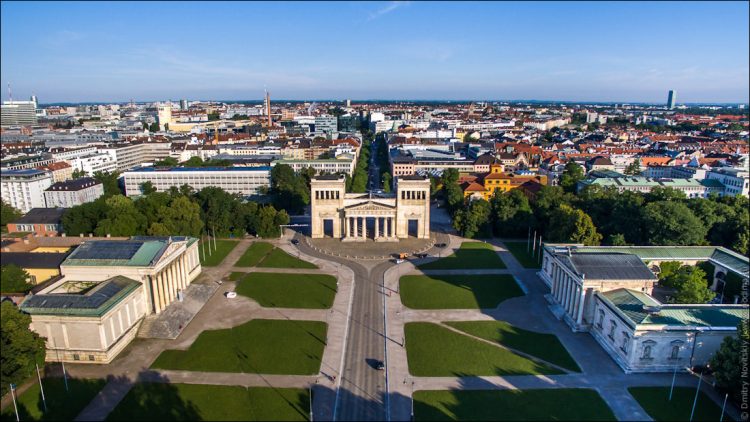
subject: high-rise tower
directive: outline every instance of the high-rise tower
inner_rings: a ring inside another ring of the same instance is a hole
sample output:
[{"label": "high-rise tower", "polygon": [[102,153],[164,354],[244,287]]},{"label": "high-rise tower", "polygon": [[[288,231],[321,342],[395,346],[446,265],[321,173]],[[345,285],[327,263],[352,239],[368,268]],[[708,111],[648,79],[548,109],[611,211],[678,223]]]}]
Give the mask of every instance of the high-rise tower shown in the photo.
[{"label": "high-rise tower", "polygon": [[270,101],[270,93],[267,91],[265,92],[264,109],[267,116],[267,126],[270,127],[272,126],[271,108]]},{"label": "high-rise tower", "polygon": [[675,108],[676,100],[676,91],[674,90],[670,90],[668,95],[667,108],[671,110]]}]

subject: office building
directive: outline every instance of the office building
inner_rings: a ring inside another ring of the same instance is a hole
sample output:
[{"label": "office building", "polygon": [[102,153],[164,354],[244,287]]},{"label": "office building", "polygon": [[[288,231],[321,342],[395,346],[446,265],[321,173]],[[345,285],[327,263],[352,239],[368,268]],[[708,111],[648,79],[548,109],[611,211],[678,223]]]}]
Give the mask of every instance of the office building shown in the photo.
[{"label": "office building", "polygon": [[104,194],[103,184],[90,177],[55,183],[44,191],[45,204],[47,208],[54,208],[59,207],[68,208],[90,202],[93,202]]},{"label": "office building", "polygon": [[10,170],[2,169],[0,172],[0,188],[2,201],[25,214],[33,208],[45,208],[44,196],[44,192],[53,182],[52,176],[49,172],[33,169]]},{"label": "office building", "polygon": [[670,90],[668,94],[667,108],[671,110],[675,108],[676,102],[676,91],[672,90]]},{"label": "office building", "polygon": [[245,196],[258,194],[261,187],[270,187],[271,167],[212,167],[196,168],[180,167],[164,169],[150,167],[128,171],[123,174],[126,196],[142,196],[141,185],[146,182],[151,182],[158,192],[166,192],[172,187],[178,188],[185,184],[198,191],[206,187],[219,187],[231,194],[239,194]]},{"label": "office building", "polygon": [[338,129],[337,125],[338,121],[337,117],[333,116],[329,116],[315,116],[315,130],[316,134],[331,134],[336,133]]},{"label": "office building", "polygon": [[0,126],[8,126],[33,125],[37,124],[36,107],[35,101],[4,101],[0,107]]}]

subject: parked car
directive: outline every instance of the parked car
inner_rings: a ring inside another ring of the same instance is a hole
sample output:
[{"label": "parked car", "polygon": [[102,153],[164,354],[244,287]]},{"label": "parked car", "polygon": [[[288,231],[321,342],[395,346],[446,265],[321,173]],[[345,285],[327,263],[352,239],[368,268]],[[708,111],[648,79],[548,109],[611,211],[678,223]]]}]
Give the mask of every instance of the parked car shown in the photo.
[{"label": "parked car", "polygon": [[224,293],[225,297],[231,299],[236,298],[237,294],[235,291],[229,291]]},{"label": "parked car", "polygon": [[415,255],[419,258],[425,258],[429,257],[429,254],[425,253],[420,253]]},{"label": "parked car", "polygon": [[291,242],[293,245],[297,245],[299,244],[299,240],[297,239],[292,239]]},{"label": "parked car", "polygon": [[384,362],[379,360],[378,360],[374,362],[374,368],[377,370],[384,370],[385,368]]},{"label": "parked car", "polygon": [[395,260],[396,265],[397,264],[400,264],[406,261],[403,259],[399,259],[401,258]]},{"label": "parked car", "polygon": [[439,243],[435,245],[436,247],[443,248],[447,246],[447,244],[443,243]]}]

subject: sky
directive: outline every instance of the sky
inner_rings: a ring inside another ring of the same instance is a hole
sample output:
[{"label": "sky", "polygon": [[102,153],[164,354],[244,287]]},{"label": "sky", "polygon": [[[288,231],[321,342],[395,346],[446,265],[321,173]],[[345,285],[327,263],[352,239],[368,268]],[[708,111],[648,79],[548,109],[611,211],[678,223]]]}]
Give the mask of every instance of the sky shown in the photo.
[{"label": "sky", "polygon": [[16,100],[35,94],[41,103],[60,102],[148,101],[173,99],[259,100],[267,88],[273,99],[511,100],[601,101],[606,102],[666,102],[668,89],[676,89],[679,102],[748,102],[750,28],[748,2],[248,2],[1,2],[0,80],[5,101],[9,82]]}]

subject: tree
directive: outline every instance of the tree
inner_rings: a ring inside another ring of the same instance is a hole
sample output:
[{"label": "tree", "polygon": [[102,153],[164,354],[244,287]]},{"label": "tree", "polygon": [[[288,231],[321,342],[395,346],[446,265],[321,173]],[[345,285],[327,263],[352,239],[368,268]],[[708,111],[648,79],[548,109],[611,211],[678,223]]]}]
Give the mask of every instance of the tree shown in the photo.
[{"label": "tree", "polygon": [[634,161],[627,166],[624,172],[627,175],[638,175],[641,173],[640,162],[640,161],[637,157]]},{"label": "tree", "polygon": [[660,263],[659,268],[660,268],[659,277],[660,283],[669,287],[675,287],[670,285],[672,282],[672,277],[679,271],[682,266],[682,263],[678,261],[667,261]]},{"label": "tree", "polygon": [[156,192],[156,189],[151,181],[148,181],[141,183],[139,187],[142,194],[144,195],[148,195],[152,193]]},{"label": "tree", "polygon": [[710,365],[714,372],[713,375],[719,388],[729,393],[732,398],[739,404],[742,400],[742,395],[743,387],[747,385],[748,381],[747,371],[743,371],[746,360],[748,347],[750,347],[750,330],[748,326],[748,319],[741,319],[737,326],[737,336],[728,336],[724,338],[719,349],[710,360]]},{"label": "tree", "polygon": [[160,128],[159,129],[159,124],[156,122],[155,122],[151,124],[148,129],[149,129],[149,132],[158,132]]},{"label": "tree", "polygon": [[550,223],[550,228],[548,232],[549,240],[557,242],[565,242],[580,243],[586,245],[599,245],[602,239],[602,235],[598,233],[596,227],[590,217],[586,213],[579,209],[563,204],[551,214]]},{"label": "tree", "polygon": [[643,217],[642,224],[646,242],[651,245],[699,245],[704,244],[707,230],[702,221],[694,215],[686,205],[680,202],[670,201],[660,201],[649,203],[643,210]]},{"label": "tree", "polygon": [[29,291],[34,286],[29,281],[30,275],[23,269],[13,264],[9,264],[0,266],[0,292],[5,293],[24,293]]},{"label": "tree", "polygon": [[671,187],[660,187],[658,186],[651,189],[651,191],[646,194],[646,201],[650,203],[651,202],[664,201],[680,201],[685,199],[686,197],[685,193],[681,191]]},{"label": "tree", "polygon": [[0,382],[3,396],[8,389],[10,383],[19,384],[34,374],[35,365],[43,366],[46,352],[45,341],[36,333],[30,330],[31,316],[21,313],[11,301],[3,301],[0,305],[0,341],[2,345],[2,354],[0,354]]},{"label": "tree", "polygon": [[491,201],[494,231],[498,236],[517,236],[526,234],[529,227],[534,225],[534,218],[532,210],[527,197],[518,188],[506,193],[496,189]]},{"label": "tree", "polygon": [[177,160],[175,158],[171,157],[167,157],[162,160],[158,161],[157,160],[154,164],[155,167],[173,167],[178,165],[179,164]]},{"label": "tree", "polygon": [[74,169],[72,173],[72,177],[74,180],[77,179],[84,177],[86,177],[86,172],[80,169]]},{"label": "tree", "polygon": [[[201,209],[197,203],[193,202],[187,197],[180,195],[172,199],[168,206],[160,206],[158,213],[158,220],[151,224],[150,231],[154,232],[159,231],[161,236],[165,230],[167,235],[181,235],[198,237],[202,232],[204,225],[200,215]],[[153,235],[157,235],[157,233],[149,233]]]},{"label": "tree", "polygon": [[138,210],[132,200],[122,195],[115,195],[106,200],[107,209],[106,218],[100,221],[97,225],[95,232],[97,235],[102,236],[109,234],[113,236],[132,236],[144,233],[148,219]]},{"label": "tree", "polygon": [[473,238],[478,234],[490,235],[490,220],[491,208],[489,202],[482,199],[472,201],[466,208],[458,210],[454,217],[453,225],[455,229],[462,233],[464,237]]},{"label": "tree", "polygon": [[304,208],[310,202],[309,193],[309,189],[303,176],[296,174],[290,166],[283,164],[279,164],[274,166],[271,172],[271,188],[274,198],[274,203],[277,208],[283,209],[295,214],[303,212]]},{"label": "tree", "polygon": [[628,246],[629,244],[627,243],[624,235],[619,233],[618,233],[607,236],[606,244],[613,246]]},{"label": "tree", "polygon": [[204,165],[204,161],[199,157],[198,156],[194,156],[189,159],[182,164],[186,167],[201,167]]},{"label": "tree", "polygon": [[9,223],[11,223],[23,216],[23,213],[1,200],[0,201],[0,226],[5,227]]},{"label": "tree", "polygon": [[682,273],[682,271],[675,275],[676,281],[678,285],[676,296],[674,298],[674,303],[685,304],[704,304],[709,302],[715,297],[716,293],[707,288],[706,283],[705,274],[701,269],[694,267],[694,271]]},{"label": "tree", "polygon": [[93,233],[98,222],[106,217],[107,210],[106,197],[101,197],[94,201],[82,204],[71,208],[64,213],[62,217],[62,224],[66,235],[71,236]]},{"label": "tree", "polygon": [[245,231],[245,227],[246,221],[238,219],[236,215],[237,207],[241,204],[239,195],[232,195],[220,188],[216,187],[206,187],[197,192],[195,197],[202,210],[201,216],[205,223],[206,230],[214,230],[217,236],[227,236],[231,234],[241,233]]},{"label": "tree", "polygon": [[563,173],[561,176],[559,185],[562,187],[565,192],[573,193],[576,191],[577,183],[582,180],[583,180],[585,176],[583,168],[574,162],[570,160],[565,166]]},{"label": "tree", "polygon": [[391,174],[389,172],[385,172],[384,174],[383,172],[382,179],[383,191],[387,193],[391,192],[391,188],[392,178]]},{"label": "tree", "polygon": [[120,189],[119,182],[119,172],[104,172],[98,171],[93,174],[94,179],[103,184],[104,196],[106,197],[123,194],[122,190]]}]

